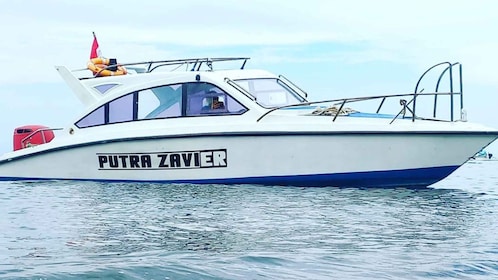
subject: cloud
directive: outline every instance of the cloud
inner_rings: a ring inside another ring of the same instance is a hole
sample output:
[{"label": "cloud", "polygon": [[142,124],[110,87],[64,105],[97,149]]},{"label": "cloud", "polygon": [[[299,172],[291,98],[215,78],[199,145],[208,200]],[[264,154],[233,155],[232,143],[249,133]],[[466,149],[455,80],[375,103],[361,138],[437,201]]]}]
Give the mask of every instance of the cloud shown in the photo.
[{"label": "cloud", "polygon": [[416,62],[421,56],[439,56],[450,53],[456,56],[462,45],[480,44],[494,40],[490,35],[496,28],[497,21],[492,11],[498,5],[491,1],[480,1],[478,6],[467,1],[436,1],[419,1],[407,3],[396,1],[311,1],[304,3],[284,1],[252,1],[243,3],[236,1],[217,1],[209,4],[203,1],[154,2],[132,1],[86,1],[82,2],[58,1],[39,2],[35,1],[7,2],[1,13],[1,25],[13,27],[3,33],[10,43],[5,45],[0,63],[10,65],[16,60],[21,62],[11,66],[17,70],[28,61],[39,68],[54,62],[85,65],[75,59],[86,59],[91,38],[91,31],[96,31],[104,51],[112,52],[131,59],[147,55],[176,55],[184,46],[200,48],[204,47],[249,46],[257,47],[306,45],[319,43],[338,44],[369,43],[370,51],[353,56],[357,59],[403,59]]},{"label": "cloud", "polygon": [[[498,37],[493,36],[498,28],[497,2],[493,0],[469,1],[458,0],[420,1],[371,0],[331,1],[309,0],[305,1],[259,0],[246,1],[224,0],[207,2],[202,0],[166,1],[138,1],[132,0],[110,1],[93,0],[79,1],[48,0],[1,1],[3,6],[0,12],[0,24],[3,28],[0,50],[0,88],[4,93],[7,86],[12,93],[17,85],[24,85],[15,90],[15,95],[34,96],[27,90],[46,91],[53,90],[52,84],[63,84],[55,69],[54,65],[64,65],[71,69],[84,68],[88,59],[92,40],[92,31],[96,32],[103,54],[108,57],[116,57],[120,62],[183,58],[195,56],[251,56],[251,65],[286,70],[312,88],[329,89],[328,74],[317,74],[324,79],[316,79],[309,71],[330,71],[343,79],[338,82],[350,85],[335,88],[344,92],[363,92],[370,88],[378,89],[400,83],[399,69],[420,74],[429,66],[441,61],[463,62],[466,91],[486,89],[496,105],[495,93],[498,87],[494,66],[498,63]],[[383,77],[392,78],[391,85]],[[355,78],[365,80],[359,84]],[[302,73],[301,68],[306,68],[307,73]],[[3,104],[3,111],[10,109]],[[346,79],[345,74],[353,76]]]},{"label": "cloud", "polygon": [[471,67],[469,78],[478,82],[494,84],[498,83],[493,77],[493,66],[498,60],[496,53],[498,39],[493,35],[498,26],[494,12],[498,6],[494,1],[485,0],[477,2],[463,1],[420,1],[404,2],[388,0],[368,1],[326,1],[310,0],[305,3],[288,1],[266,1],[258,0],[246,2],[224,0],[211,3],[191,0],[170,2],[119,1],[53,1],[12,1],[3,3],[0,13],[0,25],[9,27],[3,33],[4,40],[0,54],[0,84],[62,82],[52,66],[61,64],[73,68],[84,68],[87,62],[92,38],[91,31],[96,32],[104,55],[116,57],[121,61],[138,61],[154,59],[180,58],[189,56],[218,54],[223,50],[245,49],[248,56],[259,57],[261,61],[274,62],[326,61],[360,65],[374,61],[382,61],[409,65],[420,70],[439,61],[459,61]]}]

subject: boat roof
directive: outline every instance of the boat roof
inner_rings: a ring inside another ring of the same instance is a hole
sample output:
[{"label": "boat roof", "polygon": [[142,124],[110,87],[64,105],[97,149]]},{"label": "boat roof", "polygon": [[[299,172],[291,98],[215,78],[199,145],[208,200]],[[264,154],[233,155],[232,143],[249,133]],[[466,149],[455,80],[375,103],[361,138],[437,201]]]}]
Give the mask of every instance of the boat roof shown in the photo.
[{"label": "boat roof", "polygon": [[[405,118],[407,111],[412,121],[416,119],[442,121],[455,121],[455,115],[466,122],[466,113],[463,109],[463,97],[461,73],[462,65],[458,63],[443,62],[434,65],[425,71],[419,79],[413,92],[407,93],[333,99],[318,101],[307,101],[307,93],[281,75],[276,75],[264,70],[245,70],[248,57],[223,57],[221,58],[196,58],[140,62],[132,63],[118,63],[106,66],[125,67],[131,71],[126,75],[100,77],[88,76],[88,69],[69,70],[62,66],[55,66],[62,77],[85,106],[91,107],[128,93],[168,85],[172,86],[192,82],[201,82],[215,84],[221,89],[233,94],[236,99],[240,97],[245,100],[247,108],[251,108],[254,103],[260,103],[262,99],[254,95],[241,85],[233,81],[248,79],[276,79],[290,89],[299,102],[276,106],[259,106],[261,115],[257,121],[278,110],[296,108],[301,109],[305,106],[321,106],[321,104],[332,103],[331,108],[339,107],[333,114],[333,122],[339,116],[345,105],[372,100],[380,100],[376,113],[377,117],[386,99],[395,100],[401,107],[396,115],[392,118],[391,123],[399,117]],[[427,73],[440,66],[444,68],[436,82],[435,92],[421,92],[424,90],[419,88],[422,80]],[[419,105],[421,96],[426,96],[434,98],[432,116],[424,117],[415,113],[415,100]],[[436,117],[437,105],[437,96],[449,96],[449,118]],[[439,86],[446,72],[451,85],[453,85],[453,67],[457,67],[459,90],[451,86],[449,91],[445,92],[439,91]],[[455,110],[454,100],[459,103],[460,111]],[[75,73],[84,71],[87,76],[81,77]],[[113,58],[108,61],[115,61]],[[324,113],[328,113],[326,109]]]},{"label": "boat roof", "polygon": [[246,62],[250,59],[246,57],[224,57],[220,58],[196,58],[139,62],[129,63],[119,63],[114,66],[123,66],[127,68],[128,74],[124,75],[100,77],[90,76],[88,68],[80,69],[70,70],[63,66],[55,66],[65,81],[82,102],[85,106],[91,106],[102,99],[106,96],[113,95],[114,92],[129,91],[131,87],[135,88],[146,87],[152,87],[169,83],[182,82],[193,80],[204,79],[221,81],[226,79],[235,80],[266,78],[279,78],[276,75],[264,70],[254,69],[245,69]]}]

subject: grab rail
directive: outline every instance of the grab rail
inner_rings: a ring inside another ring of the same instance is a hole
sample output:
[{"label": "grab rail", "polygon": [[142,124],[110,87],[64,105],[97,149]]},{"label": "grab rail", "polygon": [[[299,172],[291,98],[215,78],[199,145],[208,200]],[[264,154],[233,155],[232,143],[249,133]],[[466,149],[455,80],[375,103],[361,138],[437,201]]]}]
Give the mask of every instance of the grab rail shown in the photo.
[{"label": "grab rail", "polygon": [[[399,97],[413,97],[414,93],[407,93],[403,94],[397,94],[374,96],[369,96],[349,98],[345,98],[324,100],[316,101],[306,102],[295,104],[276,107],[270,109],[261,115],[257,120],[258,122],[265,117],[275,111],[287,108],[295,107],[299,107],[327,103],[333,103],[340,106],[336,114],[333,115],[333,121],[335,121],[346,104],[357,102],[361,102],[370,100],[381,99],[381,104],[386,100],[384,99]],[[436,93],[420,93],[416,95],[451,95],[451,92],[440,92]],[[413,99],[409,101],[403,100],[407,103],[401,104],[403,107],[401,111],[402,113],[404,108],[405,110],[413,101]],[[399,112],[393,119],[391,123],[400,116]],[[413,108],[408,110],[413,113]]]},{"label": "grab rail", "polygon": [[26,148],[28,146],[24,143],[38,133],[41,133],[41,135],[43,143],[40,144],[44,144],[47,143],[45,136],[45,134],[41,132],[48,131],[62,130],[64,128],[40,128],[32,132],[21,140],[21,146],[22,148]]},{"label": "grab rail", "polygon": [[250,99],[254,101],[256,101],[256,97],[252,95],[245,89],[237,83],[229,78],[225,76],[224,81],[227,83],[232,86],[240,92]]},{"label": "grab rail", "polygon": [[[451,121],[453,121],[454,115],[454,105],[453,94],[460,94],[460,109],[463,109],[463,92],[462,69],[462,65],[458,62],[454,63],[446,62],[442,62],[437,64],[436,64],[431,67],[424,72],[419,79],[417,83],[414,92],[414,96],[413,109],[415,112],[416,98],[417,90],[420,83],[426,74],[430,72],[433,69],[441,65],[448,65],[441,73],[436,84],[435,92],[438,92],[439,87],[441,80],[445,73],[449,70],[449,78],[450,94],[451,92],[450,99],[450,115]],[[453,85],[453,73],[452,69],[454,65],[459,65],[459,73],[460,73],[459,77],[460,91],[457,93],[454,92]],[[437,94],[435,97],[433,113],[433,117],[436,117],[437,107]]]},{"label": "grab rail", "polygon": [[[241,65],[239,69],[243,70],[247,62],[251,58],[247,57],[216,57],[212,58],[207,57],[203,58],[191,58],[185,59],[163,60],[146,61],[129,63],[119,63],[111,65],[106,65],[106,68],[117,66],[125,66],[129,69],[132,69],[137,72],[137,74],[149,73],[159,68],[167,66],[178,66],[170,71],[175,71],[185,64],[187,71],[199,71],[203,65],[206,65],[211,72],[213,69],[213,64],[216,63],[232,61],[241,61]],[[85,71],[89,68],[84,68],[80,69],[75,69],[71,71],[73,72]],[[82,79],[88,79],[86,78],[79,78]],[[136,66],[138,67],[130,67],[132,66]],[[143,66],[142,68],[137,66]]]},{"label": "grab rail", "polygon": [[[272,112],[289,107],[295,107],[318,104],[329,103],[333,102],[341,106],[333,116],[333,121],[335,121],[340,114],[345,105],[349,103],[364,101],[377,99],[381,99],[379,106],[377,108],[376,113],[379,113],[385,102],[388,98],[401,97],[409,97],[411,100],[400,100],[401,109],[393,118],[390,123],[392,123],[402,115],[404,119],[407,111],[411,112],[411,118],[413,122],[417,119],[429,119],[416,116],[416,109],[417,99],[419,96],[434,95],[433,120],[446,121],[442,119],[436,119],[437,105],[438,96],[443,95],[448,95],[450,98],[450,121],[454,121],[454,95],[460,95],[460,114],[463,110],[463,92],[462,69],[462,65],[458,62],[454,63],[446,62],[441,62],[430,67],[421,75],[416,84],[414,92],[412,93],[385,95],[335,99],[301,103],[277,107],[271,109],[260,116],[257,120],[258,122]],[[435,91],[431,93],[423,93],[424,89],[419,90],[422,81],[430,71],[442,65],[447,65],[440,74],[437,80]],[[453,67],[457,65],[459,66],[459,91],[455,92],[453,84]],[[449,75],[449,92],[439,92],[439,88],[443,77],[448,71]]]},{"label": "grab rail", "polygon": [[149,73],[161,67],[177,65],[179,66],[186,65],[188,70],[190,64],[192,66],[189,71],[200,71],[201,67],[205,65],[210,69],[208,70],[213,70],[213,63],[242,60],[242,64],[240,69],[244,69],[246,62],[251,58],[245,57],[220,57],[216,58],[200,58],[184,59],[168,60],[148,61],[142,62],[130,63],[118,64],[124,66],[143,65],[147,65],[145,73]]},{"label": "grab rail", "polygon": [[[458,65],[459,65],[459,85],[460,105],[461,109],[463,109],[463,92],[462,71],[462,66],[460,63],[456,62],[456,63],[451,64],[444,70],[443,71],[439,77],[438,81],[436,85],[435,92],[438,92],[438,90],[441,80],[445,73],[449,70],[450,86],[450,91],[454,92],[453,91],[453,81],[452,74],[453,76],[452,68],[453,66]],[[436,111],[437,96],[435,96],[434,105],[434,110],[433,117],[436,117]],[[450,103],[453,104],[453,98]]]},{"label": "grab rail", "polygon": [[[306,99],[308,96],[307,92],[302,89],[291,81],[286,77],[283,75],[279,75],[278,78],[283,81],[285,81],[283,82],[290,85],[295,88],[293,89],[296,91],[297,88],[298,94],[304,99]],[[301,94],[299,94],[299,92],[303,93],[304,95],[305,96],[301,96]]]}]

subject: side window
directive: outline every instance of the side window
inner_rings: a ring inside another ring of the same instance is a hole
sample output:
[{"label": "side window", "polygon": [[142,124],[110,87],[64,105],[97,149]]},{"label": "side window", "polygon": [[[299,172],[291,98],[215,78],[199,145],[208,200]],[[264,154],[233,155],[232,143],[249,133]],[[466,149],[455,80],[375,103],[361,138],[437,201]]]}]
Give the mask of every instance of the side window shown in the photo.
[{"label": "side window", "polygon": [[95,86],[94,88],[102,94],[104,94],[109,90],[119,85],[120,84],[113,83],[109,83],[111,84],[103,84]]},{"label": "side window", "polygon": [[138,92],[138,119],[149,119],[160,118],[177,117],[181,116],[182,98],[182,85],[169,85],[145,90]]},{"label": "side window", "polygon": [[[241,114],[247,111],[247,109],[225,92],[216,86],[206,83],[197,82],[191,83],[178,84],[158,87],[131,93],[111,101],[103,105],[92,112],[74,124],[78,127],[82,128],[108,124],[148,119],[168,118],[185,116],[216,115],[230,115]],[[183,107],[183,100],[187,101]],[[186,96],[182,96],[185,90]]]},{"label": "side window", "polygon": [[109,118],[108,123],[115,123],[129,121],[133,120],[133,107],[134,94],[128,94],[109,103]]},{"label": "side window", "polygon": [[97,109],[79,121],[75,124],[77,127],[82,128],[93,126],[101,125],[106,123],[105,120],[105,106],[102,106]]},{"label": "side window", "polygon": [[186,114],[187,116],[210,115],[220,115],[241,114],[248,110],[229,95],[221,89],[211,84],[205,83],[189,83],[185,85],[187,88],[187,103]]},{"label": "side window", "polygon": [[130,121],[134,119],[134,101],[134,94],[132,93],[119,98],[112,101],[98,108],[83,118],[75,124],[77,127],[82,128],[112,123],[116,123]]}]

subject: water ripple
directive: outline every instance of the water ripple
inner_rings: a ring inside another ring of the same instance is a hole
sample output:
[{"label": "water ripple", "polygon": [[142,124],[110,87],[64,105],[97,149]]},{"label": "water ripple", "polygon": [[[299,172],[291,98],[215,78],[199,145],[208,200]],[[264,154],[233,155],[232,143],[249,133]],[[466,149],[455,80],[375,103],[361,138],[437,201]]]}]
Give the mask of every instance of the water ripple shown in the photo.
[{"label": "water ripple", "polygon": [[427,279],[493,279],[498,277],[498,205],[496,165],[468,165],[432,188],[424,189],[289,188],[246,185],[234,186],[212,185],[115,184],[62,182],[58,181],[38,183],[14,182],[0,182],[0,242],[0,278],[5,279]]}]

